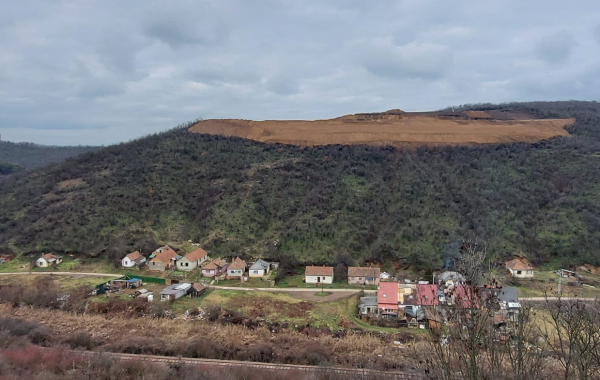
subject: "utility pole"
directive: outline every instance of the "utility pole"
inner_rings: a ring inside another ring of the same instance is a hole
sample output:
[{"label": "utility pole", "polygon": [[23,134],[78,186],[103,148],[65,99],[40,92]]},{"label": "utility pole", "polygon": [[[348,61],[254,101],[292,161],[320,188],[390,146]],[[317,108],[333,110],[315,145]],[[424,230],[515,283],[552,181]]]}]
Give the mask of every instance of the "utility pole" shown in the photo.
[{"label": "utility pole", "polygon": [[562,269],[559,269],[558,272],[559,276],[558,285],[558,293],[559,297],[561,295],[562,281],[563,272]]}]

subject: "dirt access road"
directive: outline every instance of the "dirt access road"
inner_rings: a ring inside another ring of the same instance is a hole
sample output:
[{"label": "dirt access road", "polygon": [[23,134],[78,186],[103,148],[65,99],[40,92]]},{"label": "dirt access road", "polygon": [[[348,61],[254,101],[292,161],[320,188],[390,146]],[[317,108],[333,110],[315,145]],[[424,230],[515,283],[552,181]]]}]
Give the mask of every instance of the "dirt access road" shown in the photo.
[{"label": "dirt access road", "polygon": [[203,359],[167,357],[163,356],[110,353],[96,353],[88,351],[69,351],[82,356],[97,355],[107,356],[121,360],[142,361],[148,361],[162,363],[167,365],[178,364],[183,364],[196,366],[206,370],[214,370],[231,368],[258,369],[272,371],[284,371],[294,373],[305,373],[307,378],[314,378],[310,375],[324,375],[328,374],[333,375],[345,376],[350,379],[362,379],[371,378],[405,380],[409,380],[426,379],[422,375],[391,371],[385,371],[366,369],[346,368],[336,367],[278,364],[255,362],[251,362],[227,360]]},{"label": "dirt access road", "polygon": [[[324,293],[330,293],[325,296],[317,296],[316,294],[321,291],[317,289],[313,290],[304,288],[263,288],[241,287],[232,287],[213,285],[209,285],[210,289],[230,290],[239,291],[272,292],[287,293],[296,298],[308,301],[317,302],[331,302],[339,300],[361,292],[361,289],[326,289]],[[35,276],[40,275],[73,276],[74,278],[97,277],[122,277],[122,274],[91,273],[77,272],[13,272],[9,273],[0,273],[0,276],[25,275],[30,275]]]},{"label": "dirt access road", "polygon": [[211,119],[201,121],[189,128],[189,132],[214,135],[235,136],[266,143],[278,143],[311,147],[315,146],[336,144],[347,145],[359,144],[405,146],[434,145],[461,145],[522,142],[532,143],[558,136],[569,136],[564,126],[575,123],[575,119],[537,119],[528,114],[502,111],[430,112],[407,113],[400,110],[392,110],[382,113],[375,113],[348,115],[332,119],[308,121],[304,120],[270,120],[260,121],[229,119]]}]

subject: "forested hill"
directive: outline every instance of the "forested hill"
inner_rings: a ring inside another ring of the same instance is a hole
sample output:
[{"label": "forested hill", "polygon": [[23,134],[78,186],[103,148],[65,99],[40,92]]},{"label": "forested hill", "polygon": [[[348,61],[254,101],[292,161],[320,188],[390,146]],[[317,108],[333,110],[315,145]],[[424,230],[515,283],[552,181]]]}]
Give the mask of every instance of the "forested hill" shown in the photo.
[{"label": "forested hill", "polygon": [[190,240],[199,241],[214,254],[293,256],[299,263],[332,264],[348,253],[357,261],[397,261],[420,268],[443,266],[442,251],[455,241],[473,235],[487,242],[489,252],[500,258],[520,251],[536,263],[559,260],[566,264],[584,262],[600,265],[600,105],[591,101],[470,106],[461,109],[518,109],[544,117],[576,117],[576,124],[568,129],[573,137],[558,137],[541,143],[407,149],[356,146],[329,146],[313,148],[263,144],[241,139],[187,133],[185,127],[68,159],[63,163],[41,168],[28,175],[19,175],[0,186],[0,244],[19,252],[40,251],[75,252],[116,257],[137,248],[146,253],[155,248],[157,242],[175,243]]},{"label": "forested hill", "polygon": [[[69,157],[75,156],[87,152],[99,149],[101,147],[87,146],[48,146],[29,143],[16,143],[0,141],[0,165],[4,165],[8,172],[8,167],[15,166],[24,169],[28,169],[40,167],[51,163],[63,161]],[[8,174],[1,172],[0,174]]]}]

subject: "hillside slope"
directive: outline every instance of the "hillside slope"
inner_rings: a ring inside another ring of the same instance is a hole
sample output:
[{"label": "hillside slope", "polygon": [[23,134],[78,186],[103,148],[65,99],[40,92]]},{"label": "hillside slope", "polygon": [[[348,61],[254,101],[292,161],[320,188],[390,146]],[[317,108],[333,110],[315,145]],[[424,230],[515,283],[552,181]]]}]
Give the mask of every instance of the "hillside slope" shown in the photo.
[{"label": "hillside slope", "polygon": [[15,251],[67,251],[116,257],[133,248],[148,252],[158,241],[174,243],[194,239],[216,254],[291,255],[301,263],[336,263],[340,255],[348,253],[357,261],[399,261],[420,268],[443,266],[442,248],[449,242],[475,235],[487,242],[491,253],[499,257],[522,251],[536,263],[551,261],[600,263],[600,106],[592,101],[470,106],[460,110],[523,110],[541,117],[578,119],[569,130],[570,138],[559,137],[534,144],[496,144],[468,147],[421,147],[417,149],[339,145],[310,148],[259,143],[248,140],[190,133],[182,128],[93,152],[11,179],[0,186],[0,247],[8,246]]},{"label": "hillside slope", "polygon": [[512,112],[475,111],[453,112],[431,112],[409,113],[398,110],[391,110],[383,113],[355,114],[328,120],[307,121],[303,120],[274,120],[260,121],[229,119],[213,119],[201,121],[189,128],[190,132],[228,136],[236,136],[267,143],[280,143],[304,146],[314,146],[334,144],[351,145],[359,144],[404,146],[409,145],[458,145],[519,142],[532,143],[557,136],[567,136],[565,126],[574,123],[575,119],[537,119],[528,114]]},{"label": "hillside slope", "polygon": [[0,141],[0,164],[9,164],[16,165],[25,169],[30,169],[43,166],[51,163],[63,161],[68,158],[84,153],[99,149],[101,147],[87,146],[48,146],[29,143],[17,143]]}]

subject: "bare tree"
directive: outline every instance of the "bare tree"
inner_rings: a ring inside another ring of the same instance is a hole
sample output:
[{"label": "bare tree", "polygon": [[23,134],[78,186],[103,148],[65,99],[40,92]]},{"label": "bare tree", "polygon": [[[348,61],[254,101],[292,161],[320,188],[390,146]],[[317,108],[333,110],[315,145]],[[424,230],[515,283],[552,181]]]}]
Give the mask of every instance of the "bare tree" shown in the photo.
[{"label": "bare tree", "polygon": [[544,320],[545,337],[548,342],[548,346],[553,352],[563,368],[565,380],[576,378],[581,380],[596,379],[600,378],[600,363],[599,359],[600,341],[600,301],[596,300],[592,302],[576,298],[566,298],[559,294],[555,294],[551,298],[546,291],[545,296],[548,315]]}]

